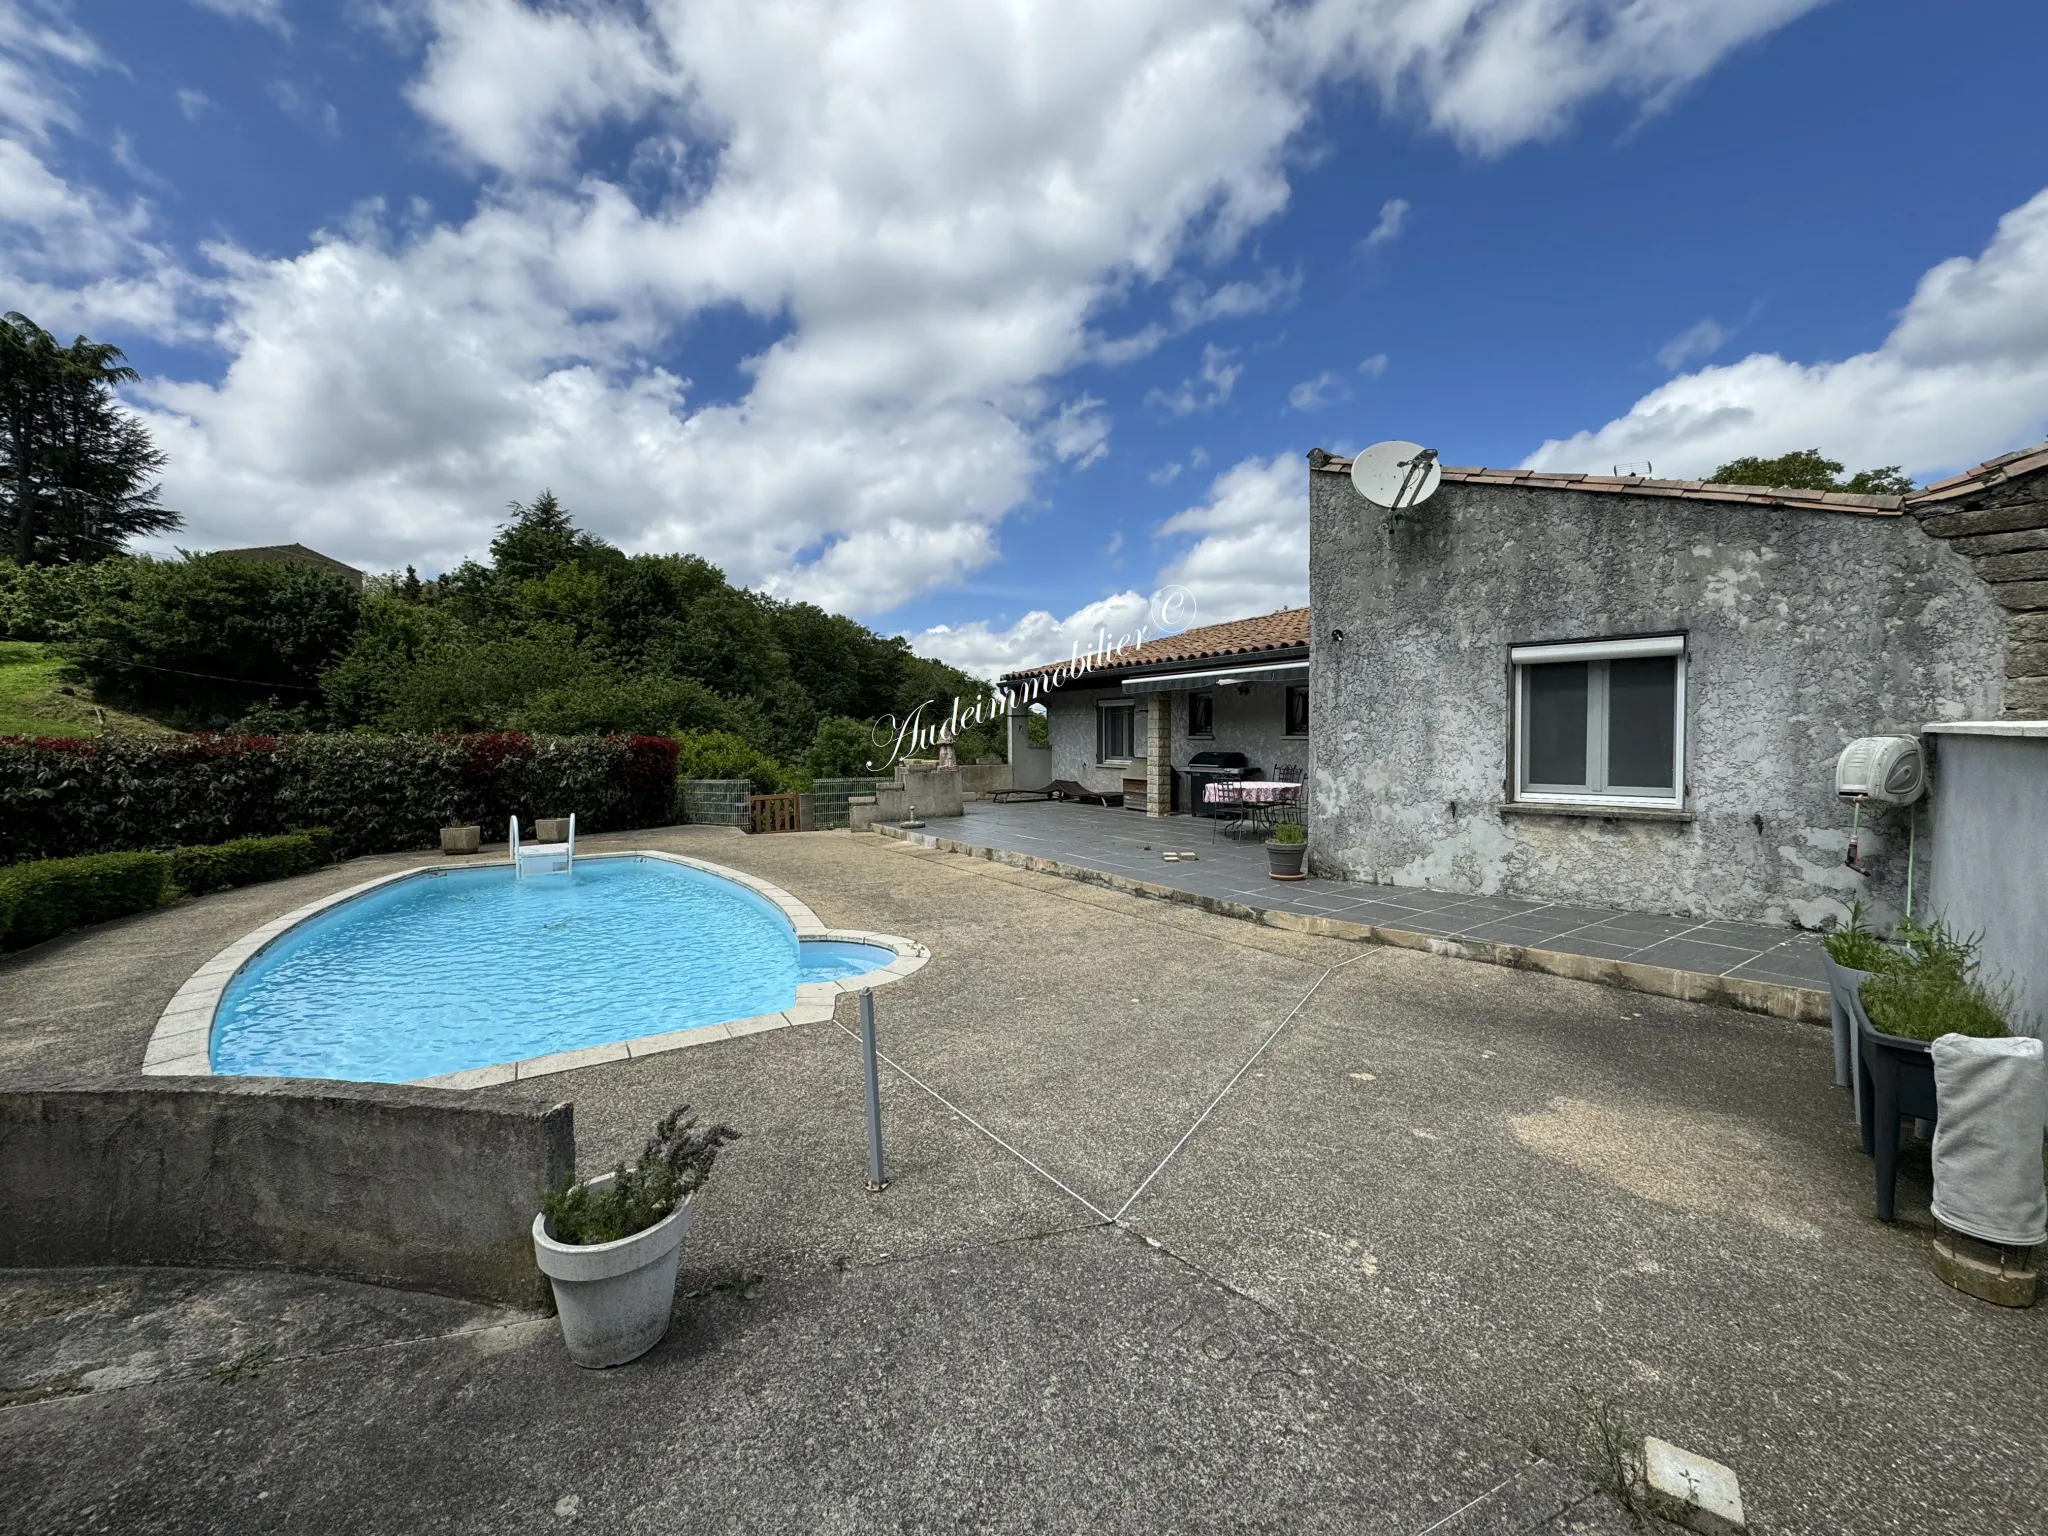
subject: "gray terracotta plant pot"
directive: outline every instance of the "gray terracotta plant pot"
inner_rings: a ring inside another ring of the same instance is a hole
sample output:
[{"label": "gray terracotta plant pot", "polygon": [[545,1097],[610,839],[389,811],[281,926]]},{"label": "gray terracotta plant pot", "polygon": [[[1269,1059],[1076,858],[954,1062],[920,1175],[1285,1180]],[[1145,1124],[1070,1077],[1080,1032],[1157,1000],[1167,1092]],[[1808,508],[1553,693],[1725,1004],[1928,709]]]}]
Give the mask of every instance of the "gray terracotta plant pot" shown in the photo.
[{"label": "gray terracotta plant pot", "polygon": [[[671,1214],[647,1229],[614,1242],[582,1245],[558,1243],[548,1232],[544,1214],[535,1216],[533,1235],[537,1265],[550,1279],[568,1352],[577,1365],[599,1369],[626,1363],[651,1350],[667,1332],[673,1305],[681,1242],[695,1221],[698,1196],[693,1192]],[[610,1174],[592,1181],[593,1185],[609,1182]]]},{"label": "gray terracotta plant pot", "polygon": [[444,854],[455,855],[476,854],[480,848],[480,827],[475,825],[444,827],[441,831],[441,847]]},{"label": "gray terracotta plant pot", "polygon": [[1305,878],[1305,862],[1308,846],[1306,842],[1294,843],[1283,843],[1269,840],[1266,844],[1269,860],[1269,871],[1271,878],[1278,880],[1300,880]]}]

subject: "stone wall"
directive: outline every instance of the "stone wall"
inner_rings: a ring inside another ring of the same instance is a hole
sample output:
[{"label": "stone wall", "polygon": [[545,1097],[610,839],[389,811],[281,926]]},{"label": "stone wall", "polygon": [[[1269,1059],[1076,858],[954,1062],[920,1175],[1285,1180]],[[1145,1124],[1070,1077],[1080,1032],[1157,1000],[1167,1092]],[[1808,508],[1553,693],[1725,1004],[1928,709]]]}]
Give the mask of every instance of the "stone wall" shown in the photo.
[{"label": "stone wall", "polygon": [[1939,916],[1960,934],[1981,934],[1980,961],[1991,980],[2011,985],[2025,1032],[2039,1035],[2048,1021],[2048,847],[2048,723],[1995,723],[1934,728],[1926,738],[1932,749],[1930,790],[1921,826],[1932,831],[1916,917]]},{"label": "stone wall", "polygon": [[530,1229],[543,1193],[575,1168],[572,1108],[485,1102],[456,1090],[288,1079],[122,1078],[90,1088],[0,1091],[0,1267],[153,1264],[296,1270],[529,1306],[547,1305],[549,1289],[533,1262]]},{"label": "stone wall", "polygon": [[2003,614],[2005,637],[2003,713],[2011,718],[2048,719],[2048,471],[2041,448],[1992,463],[2003,467],[1978,473],[1910,500],[1909,509],[1924,531],[1969,560]]},{"label": "stone wall", "polygon": [[[1479,893],[1505,892],[1602,906],[1819,925],[1862,896],[1881,921],[1902,902],[1906,859],[1904,813],[1865,814],[1862,844],[1869,878],[1843,867],[1850,813],[1832,794],[1832,764],[1842,745],[1861,734],[1916,734],[1925,722],[1997,715],[2005,676],[2006,616],[1965,558],[1904,514],[1878,515],[1544,487],[1445,482],[1432,500],[1397,519],[1362,500],[1343,473],[1310,469],[1315,755],[1310,819],[1313,866],[1340,877]],[[1687,635],[1685,816],[1541,817],[1506,814],[1511,644],[1676,632]]]},{"label": "stone wall", "polygon": [[750,825],[747,798],[753,791],[749,780],[681,780],[677,784],[676,813],[678,821],[685,823],[739,827],[744,828]]}]

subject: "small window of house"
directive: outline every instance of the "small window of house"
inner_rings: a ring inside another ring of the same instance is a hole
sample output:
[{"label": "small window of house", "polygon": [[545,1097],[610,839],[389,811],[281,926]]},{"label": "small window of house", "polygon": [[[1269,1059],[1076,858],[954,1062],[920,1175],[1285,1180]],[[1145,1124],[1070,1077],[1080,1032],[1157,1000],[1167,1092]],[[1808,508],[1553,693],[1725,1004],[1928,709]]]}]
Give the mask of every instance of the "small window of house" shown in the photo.
[{"label": "small window of house", "polygon": [[1198,738],[1209,738],[1214,736],[1214,696],[1206,693],[1194,693],[1189,696],[1188,715],[1188,736]]},{"label": "small window of house", "polygon": [[1684,637],[1664,636],[1639,639],[1515,647],[1511,652],[1515,692],[1515,799],[1678,808],[1683,803]]},{"label": "small window of house", "polygon": [[1136,756],[1135,707],[1130,702],[1105,703],[1098,707],[1098,761],[1104,763],[1129,762]]},{"label": "small window of house", "polygon": [[1291,686],[1286,689],[1284,734],[1290,737],[1306,737],[1309,733],[1309,689],[1305,686]]}]

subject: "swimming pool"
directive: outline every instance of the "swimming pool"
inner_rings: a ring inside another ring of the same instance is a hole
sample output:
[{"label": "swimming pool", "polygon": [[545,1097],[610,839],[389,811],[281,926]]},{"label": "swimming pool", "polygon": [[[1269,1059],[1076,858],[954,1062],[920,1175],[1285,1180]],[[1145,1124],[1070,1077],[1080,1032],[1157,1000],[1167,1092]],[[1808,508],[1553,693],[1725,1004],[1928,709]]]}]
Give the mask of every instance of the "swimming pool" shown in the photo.
[{"label": "swimming pool", "polygon": [[[274,926],[218,990],[206,1038],[206,1069],[216,1073],[410,1081],[787,1013],[806,993],[814,1003],[899,960],[901,942],[826,934],[802,904],[771,888],[660,856],[580,857],[572,873],[520,880],[508,864],[431,870],[384,882]],[[223,969],[230,950],[187,986]],[[158,1031],[182,1017],[175,999]]]}]

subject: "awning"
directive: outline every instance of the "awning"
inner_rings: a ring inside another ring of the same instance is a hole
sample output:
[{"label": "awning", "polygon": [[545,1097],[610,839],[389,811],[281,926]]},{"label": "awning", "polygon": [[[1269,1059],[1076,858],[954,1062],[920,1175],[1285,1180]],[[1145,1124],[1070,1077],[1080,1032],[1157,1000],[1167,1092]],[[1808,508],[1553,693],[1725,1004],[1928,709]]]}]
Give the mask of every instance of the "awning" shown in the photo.
[{"label": "awning", "polygon": [[1123,691],[1131,693],[1155,693],[1228,686],[1239,683],[1306,683],[1309,678],[1309,663],[1306,659],[1292,662],[1254,664],[1192,672],[1144,675],[1125,679],[1122,684]]}]

